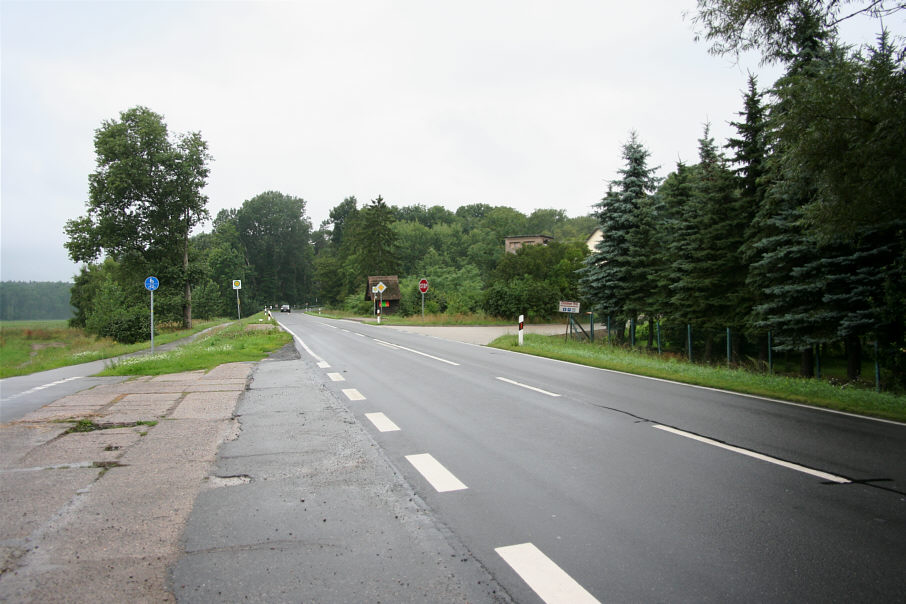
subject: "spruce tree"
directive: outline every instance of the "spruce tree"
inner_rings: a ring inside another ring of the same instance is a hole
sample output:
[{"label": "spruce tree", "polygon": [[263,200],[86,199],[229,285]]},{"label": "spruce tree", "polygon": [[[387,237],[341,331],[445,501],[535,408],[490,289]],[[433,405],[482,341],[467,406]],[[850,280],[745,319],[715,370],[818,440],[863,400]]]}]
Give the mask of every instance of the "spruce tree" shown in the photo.
[{"label": "spruce tree", "polygon": [[741,325],[739,309],[745,274],[740,254],[746,220],[740,213],[734,178],[710,135],[710,128],[706,126],[703,138],[699,140],[699,163],[696,168],[692,186],[690,202],[686,204],[682,218],[687,228],[688,240],[683,244],[687,253],[677,258],[674,270],[679,279],[671,285],[675,305],[684,307],[684,313],[691,322],[707,329],[705,359],[709,360],[711,349],[711,335],[714,330]]},{"label": "spruce tree", "polygon": [[[741,121],[731,123],[738,135],[729,139],[727,145],[732,151],[731,163],[736,166],[734,170],[739,190],[737,217],[745,226],[743,243],[740,252],[741,263],[747,267],[753,260],[755,255],[754,244],[763,236],[756,216],[763,203],[767,186],[768,137],[767,108],[763,101],[763,93],[758,90],[756,76],[749,74],[748,86],[743,98],[743,109],[739,114]],[[752,308],[762,302],[759,293],[746,282],[740,285],[737,298],[734,302],[738,312],[735,323],[745,325],[749,336],[755,335],[760,342],[759,355],[761,362],[767,362],[767,336],[750,329]]]},{"label": "spruce tree", "polygon": [[826,41],[832,36],[823,22],[808,5],[802,5],[799,12],[792,21],[794,28],[789,49],[781,58],[788,64],[786,74],[777,81],[772,91],[777,100],[770,108],[768,114],[770,156],[767,161],[765,179],[768,184],[750,230],[746,250],[750,262],[746,282],[756,293],[757,301],[750,315],[750,325],[759,330],[770,331],[777,350],[796,350],[801,352],[801,374],[808,377],[813,374],[812,348],[832,338],[833,329],[827,313],[818,308],[823,293],[818,242],[804,227],[804,209],[816,198],[815,180],[795,163],[788,154],[792,141],[779,135],[785,118],[791,111],[791,92],[803,78],[813,78],[819,71],[826,55]]},{"label": "spruce tree", "polygon": [[657,238],[660,243],[657,261],[658,270],[653,276],[654,288],[657,298],[657,308],[661,314],[684,324],[692,320],[683,302],[673,298],[672,285],[681,279],[690,260],[692,251],[691,247],[692,225],[688,208],[692,198],[692,185],[694,169],[682,162],[678,162],[675,171],[668,175],[655,196],[658,219],[657,224]]},{"label": "spruce tree", "polygon": [[[647,160],[650,154],[633,131],[621,151],[626,166],[619,171],[621,178],[610,183],[607,194],[596,206],[595,215],[603,232],[602,240],[586,260],[586,266],[581,270],[580,285],[583,295],[592,302],[598,312],[618,319],[614,324],[636,317],[641,310],[639,306],[642,294],[649,286],[648,280],[638,274],[635,270],[644,259],[633,257],[632,238],[637,236],[641,201],[656,190],[657,180],[654,175],[655,169],[648,167]],[[636,251],[641,249],[637,244]]]}]

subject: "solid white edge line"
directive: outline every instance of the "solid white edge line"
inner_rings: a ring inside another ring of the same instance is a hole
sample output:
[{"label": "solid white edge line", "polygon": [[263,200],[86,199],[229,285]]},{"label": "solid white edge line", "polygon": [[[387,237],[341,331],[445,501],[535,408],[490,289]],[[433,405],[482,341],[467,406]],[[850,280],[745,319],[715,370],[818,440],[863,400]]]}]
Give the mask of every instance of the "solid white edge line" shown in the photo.
[{"label": "solid white edge line", "polygon": [[342,392],[350,401],[366,400],[366,397],[360,393],[357,389],[351,388],[353,389],[343,389]]},{"label": "solid white edge line", "polygon": [[731,445],[692,433],[667,426],[652,424],[654,428],[681,436],[743,455],[790,469],[811,475],[829,481],[841,484],[847,484],[852,482],[849,479],[803,466],[742,448]]},{"label": "solid white edge line", "polygon": [[380,432],[400,431],[400,428],[382,412],[376,412],[372,413],[365,413],[365,417],[369,419]]},{"label": "solid white edge line", "polygon": [[345,381],[345,377],[342,374],[334,372],[327,373],[327,375],[333,382],[338,382]]},{"label": "solid white edge line", "polygon": [[496,379],[514,385],[531,390],[553,397],[559,397],[562,395],[555,393],[551,392],[535,387],[528,385],[512,380],[503,377],[497,376]]},{"label": "solid white edge line", "polygon": [[[565,364],[603,372],[618,374],[640,379],[656,381],[674,385],[710,391],[758,400],[771,402],[798,407],[804,409],[845,416],[852,418],[890,424],[906,428],[906,422],[868,416],[816,406],[751,394],[692,384],[671,380],[642,375],[616,370],[590,366],[577,363],[533,355],[527,353],[503,349],[493,349],[499,352],[532,357],[536,359]],[[474,345],[485,348],[491,348],[487,346]]]},{"label": "solid white edge line", "polygon": [[532,542],[495,548],[495,552],[518,574],[546,604],[600,604],[598,600],[541,551]]},{"label": "solid white edge line", "polygon": [[437,492],[446,492],[467,489],[468,487],[458,479],[432,456],[427,453],[422,454],[410,455],[404,456],[416,470],[434,487]]},{"label": "solid white edge line", "polygon": [[324,360],[310,349],[300,337],[282,323],[280,321],[276,321],[280,326],[283,329],[293,337],[302,347],[309,355],[313,357],[316,361],[323,362]]},{"label": "solid white edge line", "polygon": [[10,401],[23,396],[26,396],[33,393],[78,379],[82,379],[86,376],[71,376],[60,380],[37,386],[25,391],[12,395],[9,397],[0,399],[3,401]]}]

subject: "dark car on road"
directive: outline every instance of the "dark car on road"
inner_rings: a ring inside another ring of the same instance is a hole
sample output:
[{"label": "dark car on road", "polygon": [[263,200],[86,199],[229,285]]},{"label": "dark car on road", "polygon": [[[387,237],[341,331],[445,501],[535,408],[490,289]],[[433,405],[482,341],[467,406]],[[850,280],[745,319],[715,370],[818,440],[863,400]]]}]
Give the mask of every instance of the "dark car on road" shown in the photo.
[{"label": "dark car on road", "polygon": [[283,304],[280,308],[280,312],[287,312],[287,313],[291,312],[291,308],[290,305],[286,304]]}]

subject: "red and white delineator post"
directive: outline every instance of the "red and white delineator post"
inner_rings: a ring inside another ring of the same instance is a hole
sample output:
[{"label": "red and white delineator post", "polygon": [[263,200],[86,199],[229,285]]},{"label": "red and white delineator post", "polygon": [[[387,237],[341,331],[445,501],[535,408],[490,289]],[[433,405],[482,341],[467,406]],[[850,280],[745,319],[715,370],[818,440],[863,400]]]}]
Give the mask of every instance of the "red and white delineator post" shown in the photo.
[{"label": "red and white delineator post", "polygon": [[518,334],[518,345],[521,346],[523,345],[524,333],[524,315],[519,315]]}]

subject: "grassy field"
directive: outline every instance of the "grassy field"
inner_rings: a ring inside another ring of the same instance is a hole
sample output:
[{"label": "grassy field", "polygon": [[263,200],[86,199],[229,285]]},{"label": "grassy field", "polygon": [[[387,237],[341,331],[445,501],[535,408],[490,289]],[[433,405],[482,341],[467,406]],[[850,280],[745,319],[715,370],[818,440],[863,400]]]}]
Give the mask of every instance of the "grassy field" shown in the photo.
[{"label": "grassy field", "polygon": [[[98,338],[80,329],[68,327],[66,320],[54,321],[0,321],[0,378],[23,375],[60,367],[114,357],[149,348],[150,341],[128,345],[118,344],[107,338]],[[177,326],[157,325],[159,332],[155,337],[155,345],[161,345],[199,332],[205,329],[227,322],[227,318],[209,321],[196,321],[191,330],[181,330]]]},{"label": "grassy field", "polygon": [[208,370],[224,363],[260,360],[292,340],[289,334],[281,330],[271,321],[259,321],[265,316],[260,313],[202,335],[193,341],[170,351],[127,358],[116,361],[107,369],[99,374],[104,376],[115,375],[157,375],[197,370]]},{"label": "grassy field", "polygon": [[818,406],[837,410],[906,422],[906,397],[856,386],[836,386],[822,380],[767,375],[747,371],[692,364],[678,360],[669,360],[650,355],[642,351],[631,351],[605,345],[565,341],[560,335],[555,337],[526,334],[523,347],[517,346],[517,336],[504,336],[491,343],[493,347],[597,367],[698,385]]}]

